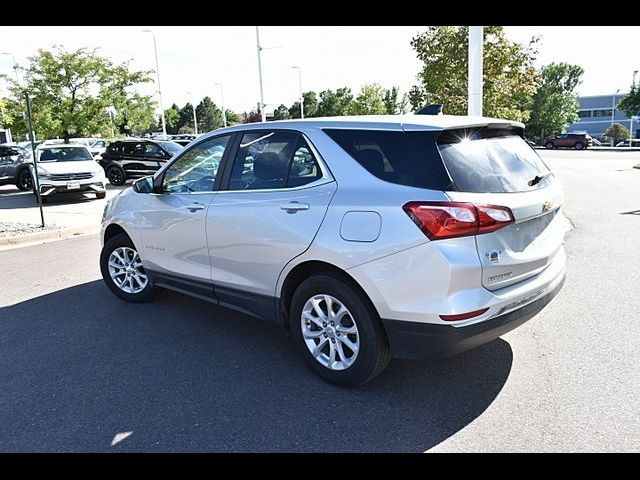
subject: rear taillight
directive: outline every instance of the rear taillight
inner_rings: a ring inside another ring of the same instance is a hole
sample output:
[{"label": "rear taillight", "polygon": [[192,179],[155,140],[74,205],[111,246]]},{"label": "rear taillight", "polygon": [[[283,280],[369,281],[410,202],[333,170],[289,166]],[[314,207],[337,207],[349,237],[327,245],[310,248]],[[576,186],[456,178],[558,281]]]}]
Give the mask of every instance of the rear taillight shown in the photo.
[{"label": "rear taillight", "polygon": [[402,208],[427,237],[433,240],[476,235],[495,231],[514,222],[513,214],[508,207],[458,202],[422,202],[417,201],[406,203]]}]

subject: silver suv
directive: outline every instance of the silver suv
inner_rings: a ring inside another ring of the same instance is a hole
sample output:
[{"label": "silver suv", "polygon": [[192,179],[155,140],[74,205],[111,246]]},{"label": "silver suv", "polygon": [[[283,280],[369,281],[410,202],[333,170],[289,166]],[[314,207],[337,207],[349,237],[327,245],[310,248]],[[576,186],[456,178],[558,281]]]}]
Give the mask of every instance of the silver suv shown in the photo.
[{"label": "silver suv", "polygon": [[341,384],[362,384],[380,373],[392,357],[406,359],[441,359],[490,341],[529,320],[551,300],[564,284],[566,219],[560,213],[563,197],[559,182],[523,137],[523,124],[501,120],[458,116],[408,116],[322,118],[240,125],[218,130],[197,139],[153,176],[140,179],[107,204],[103,215],[101,269],[105,284],[121,299],[138,302],[151,300],[156,287],[173,289],[289,328],[294,343],[311,368],[324,379]]}]

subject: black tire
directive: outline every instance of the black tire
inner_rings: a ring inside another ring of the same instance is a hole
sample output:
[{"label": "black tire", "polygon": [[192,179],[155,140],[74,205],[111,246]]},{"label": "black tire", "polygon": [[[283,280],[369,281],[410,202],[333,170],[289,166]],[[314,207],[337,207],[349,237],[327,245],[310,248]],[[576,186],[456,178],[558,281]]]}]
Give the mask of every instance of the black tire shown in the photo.
[{"label": "black tire", "polygon": [[545,148],[548,149],[554,149],[554,144],[552,142],[548,142],[545,144]]},{"label": "black tire", "polygon": [[106,192],[100,192],[96,193],[96,199],[102,199],[106,198]]},{"label": "black tire", "polygon": [[110,183],[115,186],[120,186],[125,185],[126,181],[126,176],[124,171],[119,167],[115,165],[111,165],[106,171],[106,175]]},{"label": "black tire", "polygon": [[156,289],[153,285],[151,280],[149,279],[144,289],[137,293],[129,293],[122,290],[115,284],[109,272],[109,258],[115,249],[122,247],[127,247],[137,251],[133,243],[126,234],[122,233],[113,237],[106,242],[101,252],[100,259],[100,267],[103,279],[110,290],[118,297],[129,302],[146,302],[152,299]]},{"label": "black tire", "polygon": [[33,190],[34,187],[33,182],[33,177],[29,168],[24,168],[19,171],[17,177],[16,181],[16,185],[20,191],[24,191]]},{"label": "black tire", "polygon": [[575,148],[576,150],[580,150],[584,149],[584,144],[582,142],[579,142],[575,143]]},{"label": "black tire", "polygon": [[[380,320],[369,299],[349,282],[334,273],[326,273],[313,275],[300,284],[293,296],[290,309],[290,321],[292,337],[296,347],[312,370],[323,379],[332,383],[344,385],[361,385],[372,379],[384,370],[391,358],[389,344]],[[301,320],[302,312],[307,301],[317,294],[330,295],[340,302],[350,311],[353,322],[357,326],[360,344],[358,352],[353,362],[349,367],[342,370],[333,370],[323,365],[315,359],[306,344],[303,335]]]}]

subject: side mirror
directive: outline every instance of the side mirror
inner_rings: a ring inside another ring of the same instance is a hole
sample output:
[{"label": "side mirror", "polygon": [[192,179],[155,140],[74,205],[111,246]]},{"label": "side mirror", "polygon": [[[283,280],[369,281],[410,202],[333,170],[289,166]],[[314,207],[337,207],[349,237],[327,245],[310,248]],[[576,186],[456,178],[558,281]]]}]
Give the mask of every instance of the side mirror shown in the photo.
[{"label": "side mirror", "polygon": [[138,193],[154,193],[154,184],[152,175],[135,180],[133,183],[133,189]]}]

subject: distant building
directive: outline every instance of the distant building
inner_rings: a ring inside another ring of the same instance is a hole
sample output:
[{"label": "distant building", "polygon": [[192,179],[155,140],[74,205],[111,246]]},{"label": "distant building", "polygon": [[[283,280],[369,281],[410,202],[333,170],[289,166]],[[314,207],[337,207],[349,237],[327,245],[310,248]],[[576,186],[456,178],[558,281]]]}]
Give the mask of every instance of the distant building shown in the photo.
[{"label": "distant building", "polygon": [[[593,137],[602,137],[604,133],[612,124],[612,108],[614,100],[614,95],[599,95],[597,96],[588,96],[578,97],[579,105],[579,110],[578,112],[579,120],[567,126],[566,132],[587,132]],[[627,116],[625,111],[617,109],[617,106],[626,94],[619,94],[615,95],[615,109],[613,123],[619,123],[630,129],[630,120]],[[634,121],[634,126],[635,136],[632,132],[632,138],[638,138],[640,135],[640,122]]]}]

